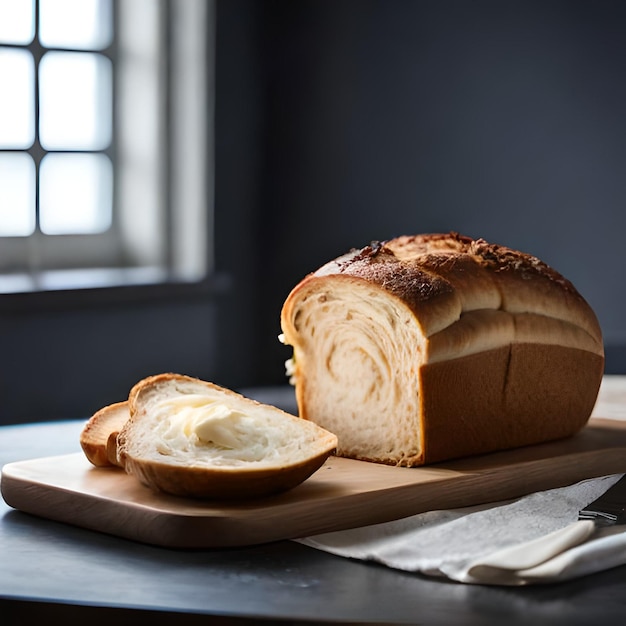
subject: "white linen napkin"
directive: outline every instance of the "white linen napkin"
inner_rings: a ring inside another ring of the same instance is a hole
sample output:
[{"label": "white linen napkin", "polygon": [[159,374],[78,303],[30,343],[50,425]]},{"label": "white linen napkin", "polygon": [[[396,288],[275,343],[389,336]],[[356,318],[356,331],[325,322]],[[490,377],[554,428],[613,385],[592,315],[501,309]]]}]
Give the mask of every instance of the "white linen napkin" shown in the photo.
[{"label": "white linen napkin", "polygon": [[583,481],[566,487],[539,492],[511,501],[451,510],[429,512],[390,522],[309,537],[297,541],[309,546],[344,557],[378,562],[393,568],[446,578],[465,583],[499,585],[523,585],[556,582],[578,577],[626,563],[626,525],[596,529],[592,521],[576,521],[580,510],[600,496],[623,475],[619,474]]}]

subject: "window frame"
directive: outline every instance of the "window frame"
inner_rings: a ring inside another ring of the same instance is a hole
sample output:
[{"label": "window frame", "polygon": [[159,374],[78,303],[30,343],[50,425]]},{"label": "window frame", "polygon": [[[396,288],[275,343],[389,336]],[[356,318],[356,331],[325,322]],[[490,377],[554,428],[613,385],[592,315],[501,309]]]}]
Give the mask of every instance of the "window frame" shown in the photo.
[{"label": "window frame", "polygon": [[[145,6],[152,5],[159,14],[159,41],[167,44],[159,47],[158,71],[162,81],[159,85],[158,137],[161,159],[156,165],[158,173],[158,188],[153,190],[153,196],[160,205],[152,207],[152,240],[147,243],[144,236],[145,222],[134,223],[131,200],[120,197],[125,174],[120,147],[120,89],[121,71],[120,37],[122,14],[131,3],[113,0],[113,10],[115,18],[113,38],[108,48],[96,51],[118,61],[113,83],[113,130],[112,147],[102,151],[112,159],[114,166],[113,227],[104,233],[77,235],[47,235],[37,230],[31,237],[0,237],[2,249],[30,259],[28,268],[16,268],[0,277],[1,296],[51,292],[69,294],[87,291],[110,289],[114,298],[127,297],[140,286],[148,287],[148,293],[161,294],[169,283],[177,293],[186,285],[192,286],[190,293],[212,291],[219,285],[224,286],[224,279],[213,276],[213,145],[215,14],[215,0],[143,0]],[[36,141],[31,150],[36,152],[37,175],[43,152],[36,132]],[[37,24],[34,44],[40,53],[35,68],[46,50],[37,40]],[[67,262],[77,248],[82,256],[78,265]],[[102,253],[110,255],[106,262],[102,262]],[[35,107],[40,106],[35,92]]]}]

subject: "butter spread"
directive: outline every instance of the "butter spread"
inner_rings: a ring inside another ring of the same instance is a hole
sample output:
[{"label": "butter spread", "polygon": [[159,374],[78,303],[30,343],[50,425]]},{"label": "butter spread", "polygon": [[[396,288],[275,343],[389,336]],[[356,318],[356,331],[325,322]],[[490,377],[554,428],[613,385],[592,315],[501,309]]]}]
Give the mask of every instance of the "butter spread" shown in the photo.
[{"label": "butter spread", "polygon": [[215,453],[243,461],[260,461],[266,457],[270,448],[270,442],[264,421],[242,412],[220,400],[202,395],[186,394],[182,396],[161,401],[156,409],[164,414],[159,433],[165,446],[159,451],[170,454],[172,450],[188,450],[192,447],[213,448]]}]

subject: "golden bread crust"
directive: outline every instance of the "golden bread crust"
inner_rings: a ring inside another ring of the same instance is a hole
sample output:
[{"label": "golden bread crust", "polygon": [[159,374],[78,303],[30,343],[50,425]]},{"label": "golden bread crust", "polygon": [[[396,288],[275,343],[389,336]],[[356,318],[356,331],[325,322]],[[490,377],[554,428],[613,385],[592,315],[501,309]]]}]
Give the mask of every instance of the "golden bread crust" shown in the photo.
[{"label": "golden bread crust", "polygon": [[294,488],[305,480],[321,467],[329,456],[329,452],[324,452],[300,464],[282,468],[260,469],[211,469],[175,466],[160,464],[142,459],[126,457],[125,466],[127,473],[135,476],[140,482],[154,490],[178,496],[202,499],[239,500],[266,497]]},{"label": "golden bread crust", "polygon": [[105,406],[92,415],[86,423],[81,432],[79,439],[82,450],[89,461],[97,467],[120,466],[117,457],[117,436],[130,416],[127,400]]},{"label": "golden bread crust", "polygon": [[382,287],[385,291],[401,299],[414,312],[427,336],[438,332],[458,319],[463,312],[479,309],[498,309],[515,313],[534,312],[575,324],[586,330],[597,343],[597,353],[602,352],[602,333],[595,313],[569,280],[540,260],[528,254],[482,240],[475,240],[456,233],[403,236],[355,250],[328,263],[307,277],[297,286],[296,290],[317,277],[340,276],[359,278]]},{"label": "golden bread crust", "polygon": [[424,430],[423,439],[424,443],[422,463],[430,463],[487,452],[535,444],[572,436],[586,424],[593,408],[602,378],[602,359],[597,355],[571,348],[538,344],[516,344],[511,346],[425,366],[420,371],[421,398]]}]

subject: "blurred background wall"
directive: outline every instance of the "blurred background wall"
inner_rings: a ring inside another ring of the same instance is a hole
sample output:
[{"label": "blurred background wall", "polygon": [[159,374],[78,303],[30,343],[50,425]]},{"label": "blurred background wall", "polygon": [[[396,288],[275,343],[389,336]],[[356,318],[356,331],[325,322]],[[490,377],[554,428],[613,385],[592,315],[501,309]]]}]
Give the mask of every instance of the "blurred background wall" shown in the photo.
[{"label": "blurred background wall", "polygon": [[122,397],[140,376],[168,370],[199,376],[235,388],[285,383],[283,361],[291,355],[278,341],[280,307],[289,291],[305,274],[348,249],[402,234],[453,230],[533,253],[569,277],[596,310],[605,333],[608,373],[626,373],[626,287],[623,277],[626,181],[626,3],[607,0],[385,0],[217,0],[215,154],[215,238],[217,271],[227,278],[228,288],[214,293],[104,302],[76,308],[70,294],[49,309],[5,306],[0,310],[0,348],[3,360],[0,382],[0,422],[81,417]]},{"label": "blurred background wall", "polygon": [[[623,371],[626,287],[621,278],[624,250],[626,182],[626,4],[609,1],[526,0],[338,1],[227,2],[220,4],[222,39],[218,41],[218,212],[252,201],[256,261],[252,267],[256,316],[247,317],[257,328],[258,382],[275,382],[284,353],[276,343],[278,311],[289,289],[306,273],[346,250],[400,234],[453,230],[524,250],[542,258],[571,279],[598,312],[607,340],[607,371]],[[220,172],[221,166],[235,175],[230,184]],[[249,159],[253,161],[254,177],[247,179]],[[245,175],[238,179],[236,161]]]}]

